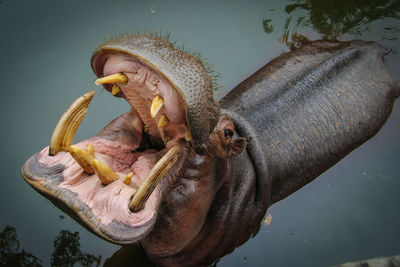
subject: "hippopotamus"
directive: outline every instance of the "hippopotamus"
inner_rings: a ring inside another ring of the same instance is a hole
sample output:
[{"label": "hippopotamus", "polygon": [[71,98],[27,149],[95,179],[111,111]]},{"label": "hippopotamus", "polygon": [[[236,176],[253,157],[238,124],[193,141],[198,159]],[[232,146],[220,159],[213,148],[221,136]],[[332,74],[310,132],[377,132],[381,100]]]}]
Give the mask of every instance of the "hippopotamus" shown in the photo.
[{"label": "hippopotamus", "polygon": [[214,79],[211,71],[197,56],[181,51],[163,37],[149,35],[129,35],[111,39],[98,46],[91,58],[91,67],[98,78],[95,83],[102,86],[114,96],[124,98],[132,109],[110,122],[99,134],[73,145],[73,138],[94,95],[94,91],[82,95],[63,114],[54,131],[49,145],[29,158],[22,168],[22,176],[30,185],[91,232],[112,243],[123,245],[140,244],[154,263],[163,266],[192,266],[209,265],[229,253],[255,235],[269,206],[291,194],[314,179],[375,134],[390,115],[394,101],[400,95],[400,89],[383,63],[383,49],[375,43],[362,41],[337,42],[331,41],[316,41],[277,57],[242,82],[219,101],[213,98]]}]

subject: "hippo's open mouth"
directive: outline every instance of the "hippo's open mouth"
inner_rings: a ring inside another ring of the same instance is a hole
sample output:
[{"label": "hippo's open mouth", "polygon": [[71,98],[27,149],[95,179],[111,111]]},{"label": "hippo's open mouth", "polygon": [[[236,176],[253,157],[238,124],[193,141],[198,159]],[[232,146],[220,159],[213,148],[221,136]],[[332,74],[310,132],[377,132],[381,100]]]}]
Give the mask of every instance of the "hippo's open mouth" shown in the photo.
[{"label": "hippo's open mouth", "polygon": [[[76,100],[64,114],[54,130],[50,145],[30,158],[22,168],[22,173],[27,182],[87,228],[109,241],[120,244],[129,244],[139,241],[152,230],[160,203],[178,178],[183,174],[189,151],[201,137],[198,133],[192,138],[191,131],[197,127],[189,127],[189,120],[187,90],[157,68],[155,64],[139,54],[114,48],[111,43],[96,51],[92,58],[92,67],[98,78],[95,83],[102,85],[115,96],[125,98],[133,109],[117,118],[105,127],[100,133],[77,144],[71,145],[74,134],[82,119],[93,96],[94,92],[87,93]],[[148,38],[147,42],[153,42],[155,38]]]}]

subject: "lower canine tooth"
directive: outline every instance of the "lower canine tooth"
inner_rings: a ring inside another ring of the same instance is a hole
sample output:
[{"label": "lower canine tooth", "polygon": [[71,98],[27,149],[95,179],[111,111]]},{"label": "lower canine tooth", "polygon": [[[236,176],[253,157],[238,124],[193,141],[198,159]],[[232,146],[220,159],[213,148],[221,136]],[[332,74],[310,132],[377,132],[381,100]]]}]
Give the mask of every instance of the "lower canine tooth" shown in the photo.
[{"label": "lower canine tooth", "polygon": [[159,183],[169,169],[174,165],[178,158],[179,150],[179,146],[175,145],[153,166],[146,178],[140,185],[136,193],[133,197],[128,208],[134,212],[138,212],[144,208],[146,202],[155,188]]},{"label": "lower canine tooth", "polygon": [[168,117],[164,114],[160,117],[160,118],[158,122],[158,128],[161,128],[165,126],[169,121]]},{"label": "lower canine tooth", "polygon": [[93,174],[96,172],[95,171],[92,166],[92,162],[94,158],[93,155],[85,151],[84,151],[78,147],[74,146],[70,146],[69,148],[69,152],[71,155],[76,161],[84,170],[84,171],[89,174]]},{"label": "lower canine tooth", "polygon": [[92,165],[96,172],[96,173],[103,184],[105,185],[109,184],[114,181],[120,178],[119,177],[106,163],[101,162],[96,159],[95,158],[92,162]]},{"label": "lower canine tooth", "polygon": [[162,97],[158,95],[153,99],[150,110],[150,114],[152,118],[155,118],[156,116],[163,106],[164,101]]},{"label": "lower canine tooth", "polygon": [[117,95],[120,91],[120,88],[116,85],[114,84],[112,88],[112,94],[113,96]]},{"label": "lower canine tooth", "polygon": [[94,90],[81,96],[74,101],[63,114],[59,120],[54,130],[50,141],[49,150],[49,155],[52,156],[56,155],[60,151],[67,151],[71,145],[75,134],[79,126],[87,111],[89,105],[94,95]]}]

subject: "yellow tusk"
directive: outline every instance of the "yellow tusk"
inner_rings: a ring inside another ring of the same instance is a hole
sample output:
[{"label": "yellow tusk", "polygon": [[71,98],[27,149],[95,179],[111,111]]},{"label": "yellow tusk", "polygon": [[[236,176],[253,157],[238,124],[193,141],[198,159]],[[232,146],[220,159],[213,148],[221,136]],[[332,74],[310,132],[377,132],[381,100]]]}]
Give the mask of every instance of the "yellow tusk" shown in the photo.
[{"label": "yellow tusk", "polygon": [[150,113],[152,118],[155,118],[156,116],[163,106],[164,102],[163,98],[159,95],[157,95],[153,100],[151,106]]},{"label": "yellow tusk", "polygon": [[101,162],[96,159],[95,158],[92,162],[92,165],[96,172],[96,173],[103,184],[105,185],[109,184],[114,181],[119,179],[119,176],[105,163]]},{"label": "yellow tusk", "polygon": [[190,140],[191,142],[191,134],[189,128],[187,127],[185,131],[185,140],[189,142]]},{"label": "yellow tusk", "polygon": [[161,128],[165,126],[169,121],[168,117],[164,114],[160,117],[160,118],[158,122],[158,128]]},{"label": "yellow tusk", "polygon": [[128,185],[131,183],[131,180],[133,176],[133,173],[131,172],[128,174],[127,174],[124,180],[124,183]]},{"label": "yellow tusk", "polygon": [[122,73],[118,73],[116,74],[110,75],[102,78],[98,78],[95,82],[95,85],[98,85],[108,83],[116,83],[127,84],[128,80],[127,76]]},{"label": "yellow tusk", "polygon": [[112,88],[112,95],[115,96],[116,95],[121,91],[119,87],[115,84],[114,84]]},{"label": "yellow tusk", "polygon": [[83,95],[75,100],[68,108],[63,114],[59,120],[54,130],[50,141],[49,150],[49,155],[52,156],[56,155],[60,151],[67,151],[72,143],[75,134],[80,124],[88,109],[88,107],[94,95],[94,90]]},{"label": "yellow tusk", "polygon": [[95,172],[91,164],[94,158],[91,154],[85,151],[76,146],[70,146],[69,148],[69,152],[71,155],[79,165],[83,168],[86,173],[90,174],[94,174]]},{"label": "yellow tusk", "polygon": [[87,145],[86,152],[87,152],[94,157],[95,153],[94,155],[94,147],[92,143],[88,143]]},{"label": "yellow tusk", "polygon": [[166,174],[176,162],[178,158],[179,152],[179,146],[175,145],[154,165],[148,174],[146,178],[140,185],[136,193],[133,197],[129,205],[129,209],[134,212],[137,212],[144,208],[146,202],[155,188],[165,176]]}]

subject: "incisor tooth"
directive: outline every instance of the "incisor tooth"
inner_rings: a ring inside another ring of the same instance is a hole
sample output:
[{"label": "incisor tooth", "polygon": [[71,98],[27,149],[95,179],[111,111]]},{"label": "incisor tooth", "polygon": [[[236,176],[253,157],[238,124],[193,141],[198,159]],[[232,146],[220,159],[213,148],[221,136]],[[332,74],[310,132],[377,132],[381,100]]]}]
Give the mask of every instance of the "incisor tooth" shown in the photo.
[{"label": "incisor tooth", "polygon": [[159,95],[157,95],[153,100],[151,106],[150,113],[152,118],[155,118],[156,116],[163,106],[164,102],[163,98]]},{"label": "incisor tooth", "polygon": [[185,131],[185,140],[189,142],[190,140],[191,142],[191,134],[189,128],[187,127]]},{"label": "incisor tooth", "polygon": [[94,155],[94,147],[92,143],[88,143],[86,148],[86,152],[87,152],[94,157],[95,153]]},{"label": "incisor tooth", "polygon": [[127,76],[122,73],[118,73],[116,74],[115,74],[100,78],[96,79],[95,84],[96,85],[98,85],[108,83],[114,83],[127,84],[128,80]]},{"label": "incisor tooth", "polygon": [[158,128],[161,128],[165,126],[169,121],[168,117],[164,114],[160,117],[160,118],[158,122]]},{"label": "incisor tooth", "polygon": [[87,111],[89,105],[94,95],[94,90],[81,96],[74,101],[63,114],[60,118],[54,130],[50,141],[49,150],[49,155],[52,156],[56,155],[60,151],[67,151],[72,143],[75,134],[81,122]]},{"label": "incisor tooth", "polygon": [[112,95],[114,95],[114,96],[118,94],[120,92],[120,88],[116,85],[114,84],[112,88]]},{"label": "incisor tooth", "polygon": [[124,183],[128,185],[131,183],[131,180],[133,176],[133,173],[131,172],[125,176]]},{"label": "incisor tooth", "polygon": [[109,184],[114,181],[118,179],[120,177],[105,163],[101,162],[96,159],[95,158],[92,162],[92,165],[95,170],[96,173],[103,184],[105,185]]},{"label": "incisor tooth", "polygon": [[148,174],[146,178],[140,185],[136,193],[133,197],[128,208],[134,212],[137,212],[144,208],[146,202],[155,188],[159,183],[169,169],[174,165],[178,158],[179,150],[179,146],[175,145],[154,165]]},{"label": "incisor tooth", "polygon": [[69,152],[71,155],[76,161],[84,170],[84,171],[89,174],[93,174],[96,172],[95,171],[92,166],[92,162],[94,158],[93,155],[88,152],[84,151],[78,147],[76,146],[70,146],[69,148]]}]

